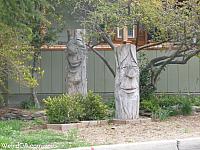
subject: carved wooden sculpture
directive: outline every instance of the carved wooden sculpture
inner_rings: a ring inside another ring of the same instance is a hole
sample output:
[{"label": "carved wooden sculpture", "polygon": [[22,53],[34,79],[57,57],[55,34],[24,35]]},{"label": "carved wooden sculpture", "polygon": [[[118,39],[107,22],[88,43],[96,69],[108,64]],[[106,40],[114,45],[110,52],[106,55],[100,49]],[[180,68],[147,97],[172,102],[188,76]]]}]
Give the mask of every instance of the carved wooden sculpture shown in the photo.
[{"label": "carved wooden sculpture", "polygon": [[136,56],[136,48],[135,46],[130,44],[126,44],[116,48],[116,70],[115,87],[116,117],[118,119],[135,119],[139,118],[139,103],[140,99],[139,92],[139,69]]},{"label": "carved wooden sculpture", "polygon": [[86,67],[86,56],[87,50],[82,38],[84,30],[80,29],[76,29],[73,36],[71,37],[70,38],[69,42],[68,42],[66,51],[68,64],[67,67],[67,79],[66,77],[67,85],[67,93],[72,95],[77,93],[85,95],[87,94],[87,86]]}]

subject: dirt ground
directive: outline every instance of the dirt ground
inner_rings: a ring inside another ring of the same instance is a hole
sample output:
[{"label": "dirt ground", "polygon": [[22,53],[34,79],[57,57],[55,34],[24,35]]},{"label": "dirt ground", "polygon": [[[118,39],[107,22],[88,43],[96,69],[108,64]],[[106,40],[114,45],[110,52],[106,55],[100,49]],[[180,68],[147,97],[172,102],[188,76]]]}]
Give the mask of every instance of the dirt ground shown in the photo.
[{"label": "dirt ground", "polygon": [[84,139],[89,143],[93,145],[106,144],[131,143],[129,142],[139,142],[155,140],[181,139],[182,138],[195,137],[200,136],[200,114],[196,114],[198,115],[188,116],[184,116],[172,117],[165,121],[159,122],[152,122],[136,124],[116,125],[110,125],[98,127],[93,127],[83,128],[79,129],[79,137]]}]

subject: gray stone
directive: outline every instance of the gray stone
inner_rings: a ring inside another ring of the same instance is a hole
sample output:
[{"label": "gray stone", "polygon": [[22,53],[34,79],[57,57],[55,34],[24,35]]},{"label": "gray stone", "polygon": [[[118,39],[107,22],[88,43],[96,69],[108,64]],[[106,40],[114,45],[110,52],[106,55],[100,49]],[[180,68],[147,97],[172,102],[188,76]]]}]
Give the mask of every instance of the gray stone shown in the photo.
[{"label": "gray stone", "polygon": [[46,112],[44,111],[39,111],[35,112],[32,116],[38,118],[36,117],[41,117],[46,116]]},{"label": "gray stone", "polygon": [[195,112],[200,112],[200,107],[198,106],[192,106],[192,111]]}]

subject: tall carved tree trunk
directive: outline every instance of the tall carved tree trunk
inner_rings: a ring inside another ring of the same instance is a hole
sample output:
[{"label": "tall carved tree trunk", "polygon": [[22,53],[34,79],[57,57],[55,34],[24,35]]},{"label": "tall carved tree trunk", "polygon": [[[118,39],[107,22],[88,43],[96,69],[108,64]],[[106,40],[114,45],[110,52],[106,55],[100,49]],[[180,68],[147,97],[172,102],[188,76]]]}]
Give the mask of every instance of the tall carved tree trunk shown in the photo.
[{"label": "tall carved tree trunk", "polygon": [[119,119],[135,119],[139,118],[139,103],[140,99],[139,92],[139,69],[136,56],[136,48],[135,46],[130,44],[126,44],[116,48],[115,50],[116,52],[115,56],[116,62],[116,67],[115,88],[115,94],[116,114],[116,118]]},{"label": "tall carved tree trunk", "polygon": [[84,30],[80,29],[76,29],[73,33],[73,34],[71,37],[70,35],[70,39],[67,45],[66,53],[68,65],[67,63],[67,76],[66,80],[67,84],[67,93],[71,95],[80,93],[78,94],[86,95],[87,93],[87,85],[86,66],[87,50],[85,45],[84,43],[83,36]]}]

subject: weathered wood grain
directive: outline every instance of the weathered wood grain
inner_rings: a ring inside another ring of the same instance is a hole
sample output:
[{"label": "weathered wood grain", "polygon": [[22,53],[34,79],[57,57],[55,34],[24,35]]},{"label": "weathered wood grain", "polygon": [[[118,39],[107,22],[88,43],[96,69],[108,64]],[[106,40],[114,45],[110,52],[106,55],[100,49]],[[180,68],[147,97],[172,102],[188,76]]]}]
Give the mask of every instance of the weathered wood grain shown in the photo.
[{"label": "weathered wood grain", "polygon": [[139,103],[140,99],[139,92],[139,69],[136,56],[136,49],[135,45],[130,44],[126,44],[116,48],[116,52],[115,56],[116,60],[116,67],[115,88],[115,92],[116,112],[116,118],[119,119],[130,119],[128,120],[140,118],[139,117]]},{"label": "weathered wood grain", "polygon": [[79,93],[85,95],[87,94],[87,85],[86,66],[86,56],[87,50],[85,45],[83,41],[83,32],[85,32],[81,29],[76,29],[73,36],[70,39],[67,45],[66,54],[68,64],[67,67],[67,75],[66,79],[67,85],[67,93],[70,94],[75,94]]}]

